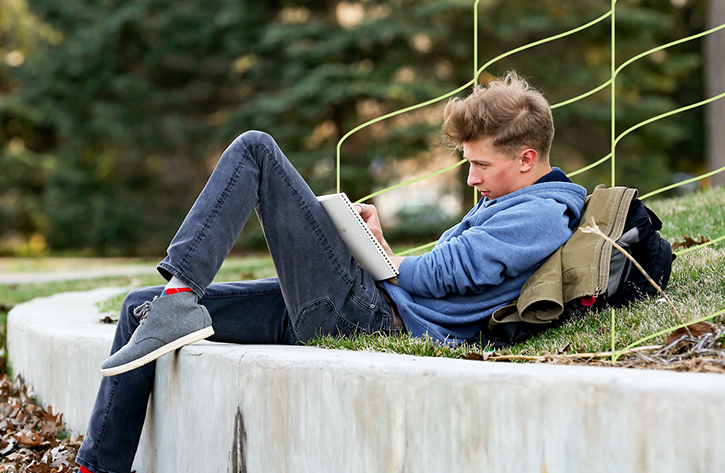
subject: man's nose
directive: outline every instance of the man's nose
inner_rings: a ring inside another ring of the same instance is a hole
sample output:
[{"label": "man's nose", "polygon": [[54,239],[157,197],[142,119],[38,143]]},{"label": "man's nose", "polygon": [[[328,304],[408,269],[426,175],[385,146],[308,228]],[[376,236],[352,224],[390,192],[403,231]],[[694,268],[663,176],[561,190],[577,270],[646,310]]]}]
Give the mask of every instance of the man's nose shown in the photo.
[{"label": "man's nose", "polygon": [[467,181],[467,185],[471,186],[469,187],[474,187],[481,184],[482,181],[480,175],[476,171],[475,169],[472,165],[469,169],[469,171]]}]

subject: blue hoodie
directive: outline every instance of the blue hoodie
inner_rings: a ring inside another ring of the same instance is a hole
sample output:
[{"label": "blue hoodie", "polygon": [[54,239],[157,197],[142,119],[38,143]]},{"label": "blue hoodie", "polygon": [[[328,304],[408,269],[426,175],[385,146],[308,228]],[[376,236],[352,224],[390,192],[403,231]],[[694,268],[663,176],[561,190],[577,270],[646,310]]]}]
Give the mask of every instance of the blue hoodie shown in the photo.
[{"label": "blue hoodie", "polygon": [[398,285],[383,281],[383,287],[394,301],[409,332],[414,336],[423,336],[427,333],[435,339],[453,344],[466,340],[475,341],[495,310],[519,296],[520,290],[529,277],[541,266],[552,253],[569,239],[580,218],[587,190],[571,182],[543,180],[494,200],[483,199],[455,226],[443,234],[432,251],[422,256],[404,258],[399,268]]}]

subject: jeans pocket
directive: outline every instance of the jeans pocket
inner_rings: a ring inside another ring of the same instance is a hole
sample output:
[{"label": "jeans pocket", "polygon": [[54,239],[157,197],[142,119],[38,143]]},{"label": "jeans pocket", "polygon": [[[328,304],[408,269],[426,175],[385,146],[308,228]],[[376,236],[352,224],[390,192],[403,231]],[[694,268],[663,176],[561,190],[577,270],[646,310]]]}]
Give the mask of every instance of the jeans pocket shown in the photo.
[{"label": "jeans pocket", "polygon": [[357,326],[341,316],[331,299],[327,297],[322,297],[300,308],[297,318],[294,322],[294,330],[299,340],[305,342],[317,336],[324,335],[337,335],[342,334],[346,335],[354,332]]}]

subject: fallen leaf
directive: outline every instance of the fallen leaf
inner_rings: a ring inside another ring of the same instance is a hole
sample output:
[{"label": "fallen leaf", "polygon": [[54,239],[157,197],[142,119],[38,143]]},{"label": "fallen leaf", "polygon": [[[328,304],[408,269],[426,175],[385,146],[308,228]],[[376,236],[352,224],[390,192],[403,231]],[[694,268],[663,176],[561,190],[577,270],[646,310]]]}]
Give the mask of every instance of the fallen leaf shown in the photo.
[{"label": "fallen leaf", "polygon": [[[703,321],[688,325],[688,326],[679,328],[671,333],[668,337],[665,343],[665,346],[669,346],[684,337],[690,337],[690,332],[694,338],[708,333],[715,333],[719,326],[713,323]],[[687,329],[689,329],[689,334]]]},{"label": "fallen leaf", "polygon": [[704,236],[700,234],[700,241],[695,240],[691,237],[685,235],[683,236],[684,240],[683,242],[675,241],[672,247],[672,252],[680,248],[688,248],[704,244],[711,240],[704,238]]},{"label": "fallen leaf", "polygon": [[479,353],[474,352],[470,352],[470,353],[461,356],[461,359],[468,360],[478,361],[482,361],[484,360],[483,356]]},{"label": "fallen leaf", "polygon": [[5,455],[11,451],[12,451],[15,446],[15,442],[12,442],[13,439],[9,439],[12,441],[8,442],[2,441],[6,443],[5,444],[0,451],[0,455]]},{"label": "fallen leaf", "polygon": [[35,447],[40,445],[43,441],[42,437],[29,433],[29,436],[23,433],[19,440],[20,445],[31,447]]}]

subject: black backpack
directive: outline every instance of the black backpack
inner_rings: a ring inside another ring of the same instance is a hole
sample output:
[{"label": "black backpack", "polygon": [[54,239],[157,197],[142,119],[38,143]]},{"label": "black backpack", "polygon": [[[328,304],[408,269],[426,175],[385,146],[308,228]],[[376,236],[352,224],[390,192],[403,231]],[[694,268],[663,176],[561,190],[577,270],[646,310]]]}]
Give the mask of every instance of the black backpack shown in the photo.
[{"label": "black backpack", "polygon": [[[643,268],[652,279],[664,290],[668,284],[675,255],[672,252],[671,244],[658,233],[662,226],[662,222],[653,211],[644,205],[640,200],[635,198],[631,203],[622,235],[617,241]],[[658,291],[632,263],[632,262],[617,250],[613,249],[610,264],[609,282],[606,295],[606,301],[610,306],[618,308],[623,307],[635,300],[646,295],[657,295]]]}]

